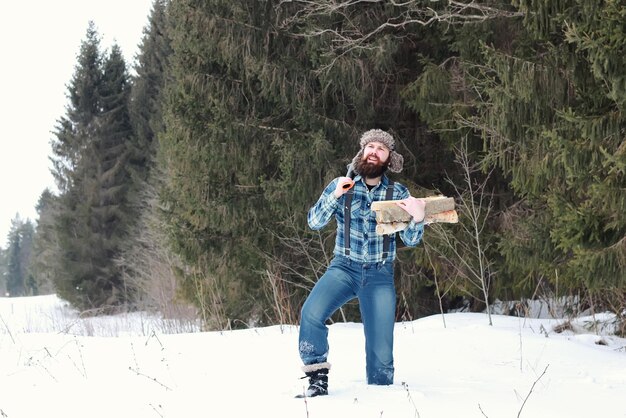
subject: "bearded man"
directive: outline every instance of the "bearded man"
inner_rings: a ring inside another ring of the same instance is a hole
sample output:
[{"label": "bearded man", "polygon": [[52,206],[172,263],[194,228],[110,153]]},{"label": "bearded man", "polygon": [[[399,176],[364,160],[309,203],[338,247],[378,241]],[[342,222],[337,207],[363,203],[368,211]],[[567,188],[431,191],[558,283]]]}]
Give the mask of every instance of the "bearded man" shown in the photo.
[{"label": "bearded man", "polygon": [[406,246],[415,246],[421,241],[424,229],[424,201],[410,196],[408,189],[402,184],[391,181],[386,174],[387,170],[396,173],[402,171],[403,157],[395,151],[395,141],[392,135],[379,129],[366,131],[360,138],[360,150],[351,162],[351,170],[356,176],[335,178],[325,189],[315,205],[308,211],[308,224],[314,230],[319,230],[335,218],[337,227],[334,257],[325,273],[317,282],[302,307],[299,337],[299,354],[304,364],[302,368],[309,380],[309,388],[298,397],[312,397],[328,394],[328,374],[330,370],[327,320],[342,306],[357,297],[365,335],[366,369],[367,383],[375,385],[392,385],[394,376],[393,353],[393,333],[395,321],[396,299],[394,280],[394,262],[396,255],[396,233],[380,237],[375,233],[376,226],[375,213],[371,211],[371,202],[383,200],[397,200],[397,204],[409,213],[412,218],[407,228],[398,234]]}]

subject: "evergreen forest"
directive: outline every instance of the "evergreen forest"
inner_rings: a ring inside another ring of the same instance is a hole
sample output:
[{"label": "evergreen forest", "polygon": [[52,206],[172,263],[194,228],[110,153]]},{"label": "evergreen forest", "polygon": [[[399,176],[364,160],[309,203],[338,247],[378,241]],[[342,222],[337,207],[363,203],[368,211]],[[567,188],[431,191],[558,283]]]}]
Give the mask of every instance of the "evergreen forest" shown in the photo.
[{"label": "evergreen forest", "polygon": [[[626,6],[622,0],[408,0],[404,1],[350,0],[155,0],[134,63],[127,63],[117,45],[104,49],[94,22],[89,23],[68,84],[66,113],[59,115],[50,140],[57,194],[45,189],[39,198],[37,223],[16,217],[0,257],[0,289],[14,297],[55,292],[85,314],[102,314],[141,309],[155,310],[167,317],[189,315],[200,319],[205,329],[228,329],[271,324],[297,324],[302,303],[331,260],[335,225],[314,232],[307,227],[306,213],[332,178],[342,176],[357,150],[360,133],[373,128],[385,129],[396,137],[397,151],[404,156],[404,171],[390,176],[408,187],[415,198],[441,194],[455,198],[460,223],[427,225],[423,243],[415,248],[399,248],[396,266],[397,320],[407,320],[455,309],[484,310],[497,300],[574,299],[572,309],[615,312],[626,332],[626,23]],[[332,320],[359,320],[358,306],[348,303]]]}]

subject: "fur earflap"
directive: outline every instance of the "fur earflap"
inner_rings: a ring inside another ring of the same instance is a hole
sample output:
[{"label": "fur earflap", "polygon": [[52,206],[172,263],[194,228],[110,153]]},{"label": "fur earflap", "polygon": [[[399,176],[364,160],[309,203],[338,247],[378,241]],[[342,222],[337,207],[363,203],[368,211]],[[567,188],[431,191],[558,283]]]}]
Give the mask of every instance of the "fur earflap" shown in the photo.
[{"label": "fur earflap", "polygon": [[394,151],[393,150],[390,154],[390,159],[388,167],[391,172],[398,173],[402,171],[403,165],[404,160],[402,155]]},{"label": "fur earflap", "polygon": [[[358,166],[358,162],[363,158],[363,149],[361,149],[353,159],[351,163],[348,166],[349,171],[352,170],[356,173],[356,167]],[[361,174],[359,173],[357,173],[357,174]]]}]

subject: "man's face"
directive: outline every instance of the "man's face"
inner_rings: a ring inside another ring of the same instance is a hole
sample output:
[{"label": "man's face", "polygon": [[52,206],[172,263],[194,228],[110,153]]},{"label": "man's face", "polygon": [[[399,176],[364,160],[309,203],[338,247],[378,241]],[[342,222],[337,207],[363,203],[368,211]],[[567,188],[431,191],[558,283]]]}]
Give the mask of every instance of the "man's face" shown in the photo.
[{"label": "man's face", "polygon": [[363,160],[369,163],[374,164],[381,165],[386,164],[389,158],[390,151],[387,146],[380,142],[373,141],[366,144],[363,154]]},{"label": "man's face", "polygon": [[381,176],[387,168],[389,158],[390,154],[390,150],[382,143],[375,141],[369,143],[364,147],[363,156],[357,167],[357,171],[363,176],[367,178],[375,178]]}]

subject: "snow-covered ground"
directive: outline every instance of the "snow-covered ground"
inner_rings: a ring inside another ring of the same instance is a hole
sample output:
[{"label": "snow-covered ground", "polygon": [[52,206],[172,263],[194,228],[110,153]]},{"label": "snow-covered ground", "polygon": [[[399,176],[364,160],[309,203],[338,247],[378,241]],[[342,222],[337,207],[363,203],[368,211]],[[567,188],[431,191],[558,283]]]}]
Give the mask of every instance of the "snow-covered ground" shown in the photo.
[{"label": "snow-covered ground", "polygon": [[560,333],[554,331],[564,320],[530,319],[494,315],[491,327],[485,314],[459,313],[445,315],[446,328],[440,315],[397,324],[395,346],[396,384],[388,387],[367,386],[364,377],[364,338],[360,323],[338,324],[330,326],[330,396],[315,398],[293,399],[304,387],[297,350],[297,326],[277,326],[225,332],[164,334],[164,321],[141,314],[82,320],[55,295],[26,298],[0,298],[0,418],[51,417],[159,418],[224,417],[322,418],[339,417],[403,418],[476,417],[581,418],[626,417],[626,340],[589,326],[593,321],[610,322],[610,314],[579,319]]}]

